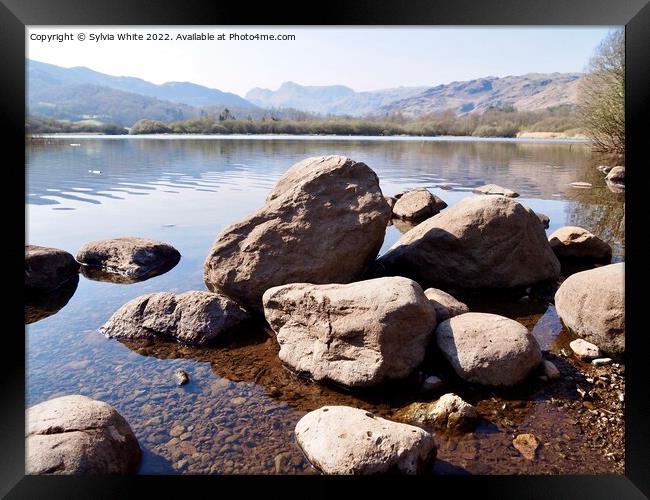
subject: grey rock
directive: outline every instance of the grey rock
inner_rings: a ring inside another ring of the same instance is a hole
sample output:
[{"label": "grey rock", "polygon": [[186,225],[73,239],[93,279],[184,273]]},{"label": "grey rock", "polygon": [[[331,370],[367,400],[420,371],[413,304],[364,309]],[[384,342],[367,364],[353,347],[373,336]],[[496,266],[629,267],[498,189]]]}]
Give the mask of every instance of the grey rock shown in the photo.
[{"label": "grey rock", "polygon": [[625,167],[621,166],[616,166],[606,175],[606,180],[616,184],[625,184]]},{"label": "grey rock", "polygon": [[495,184],[488,184],[486,185],[480,186],[473,189],[473,192],[478,194],[495,195],[500,195],[505,196],[510,198],[514,198],[520,195],[514,191],[510,189],[499,186]]},{"label": "grey rock", "polygon": [[100,329],[108,337],[128,340],[165,338],[177,340],[184,343],[199,345],[205,344],[234,331],[248,319],[249,315],[238,303],[223,295],[204,291],[190,291],[178,295],[168,292],[163,292],[144,295],[136,298],[123,305]]},{"label": "grey rock", "polygon": [[366,164],[341,156],[322,156],[305,159],[291,167],[280,179],[261,208],[242,221],[227,227],[217,238],[204,263],[204,281],[210,290],[223,292],[255,311],[262,311],[262,294],[269,288],[289,283],[347,283],[358,279],[375,258],[383,242],[386,227],[390,218],[391,210],[381,191],[377,176]]},{"label": "grey rock", "polygon": [[318,285],[299,283],[285,285],[268,289],[263,296],[265,317],[276,335],[280,347],[279,358],[297,372],[307,372],[317,381],[330,380],[348,387],[363,387],[375,385],[387,378],[402,378],[408,376],[423,360],[427,343],[436,325],[435,311],[418,284],[406,278],[392,277],[357,282],[345,285],[338,284]]},{"label": "grey rock", "polygon": [[600,349],[596,345],[586,341],[583,339],[577,339],[572,341],[569,345],[572,350],[577,357],[584,360],[591,360],[597,358],[601,356]]},{"label": "grey rock", "polygon": [[297,443],[314,466],[325,474],[356,474],[363,475],[393,472],[408,474],[416,474],[424,471],[435,458],[436,449],[432,435],[421,428],[380,418],[365,410],[343,406],[325,406],[305,415],[296,425],[295,432]]},{"label": "grey rock", "polygon": [[136,438],[126,420],[112,407],[106,403],[78,395],[72,395],[55,398],[28,408],[26,412],[26,474],[130,474],[135,472],[139,464],[142,454]]},{"label": "grey rock", "polygon": [[513,320],[493,314],[481,313],[466,313],[452,318],[439,324],[436,333],[437,344],[458,375],[464,380],[474,383],[491,386],[512,386],[521,382],[540,364],[542,357],[540,348],[536,340],[523,325]]},{"label": "grey rock", "polygon": [[435,288],[429,288],[424,291],[425,295],[431,302],[435,309],[438,323],[455,316],[469,312],[468,306],[464,303],[458,300],[446,292]]},{"label": "grey rock", "polygon": [[625,288],[624,284],[625,264],[621,262],[604,266],[573,274],[564,281],[555,294],[555,304],[556,310],[566,327],[576,335],[598,346],[603,353],[615,358],[622,355],[625,350]]},{"label": "grey rock", "polygon": [[465,198],[450,208],[423,222],[404,235],[378,260],[374,270],[375,275],[392,276],[399,275],[411,278],[423,285],[441,288],[505,288],[530,285],[541,281],[557,279],[560,273],[560,263],[549,245],[546,234],[535,213],[514,200],[501,196],[478,196]]}]

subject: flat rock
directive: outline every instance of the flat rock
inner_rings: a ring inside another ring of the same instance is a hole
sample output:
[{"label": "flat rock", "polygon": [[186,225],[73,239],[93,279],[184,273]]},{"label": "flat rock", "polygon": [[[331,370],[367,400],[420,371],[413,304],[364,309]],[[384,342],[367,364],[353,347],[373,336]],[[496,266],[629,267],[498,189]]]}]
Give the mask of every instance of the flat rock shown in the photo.
[{"label": "flat rock", "polygon": [[612,250],[609,244],[605,242],[587,230],[583,228],[575,226],[565,226],[558,229],[549,236],[549,242],[557,257],[561,259],[585,259],[610,262],[612,257]]},{"label": "flat rock", "polygon": [[421,188],[402,193],[393,206],[393,216],[402,219],[414,221],[422,221],[438,213],[448,206],[443,200],[429,192],[427,189]]},{"label": "flat rock", "polygon": [[598,346],[603,353],[615,358],[621,356],[625,350],[625,290],[624,283],[625,265],[621,262],[600,267],[576,273],[568,277],[561,285],[555,295],[555,309],[566,327],[576,335]]},{"label": "flat rock", "polygon": [[25,245],[25,262],[24,266],[25,280],[25,289],[27,294],[32,294],[47,293],[55,290],[71,280],[78,277],[79,264],[71,254],[63,250],[49,247],[45,247],[33,245]]},{"label": "flat rock", "polygon": [[296,424],[295,433],[297,442],[312,465],[325,474],[356,474],[363,475],[393,472],[408,474],[415,474],[425,471],[435,458],[436,452],[433,436],[421,428],[380,418],[365,410],[343,406],[325,406],[306,415]]},{"label": "flat rock", "polygon": [[436,341],[443,354],[460,377],[469,382],[491,386],[512,386],[521,382],[540,364],[542,357],[540,348],[536,340],[523,325],[513,320],[493,314],[470,312],[454,317],[439,324],[436,333]]},{"label": "flat rock", "polygon": [[546,234],[535,213],[514,200],[500,196],[477,196],[463,199],[453,206],[421,223],[404,235],[377,261],[373,274],[383,276],[406,276],[426,286],[474,289],[487,288],[506,288],[530,285],[541,281],[557,279],[560,273],[560,263],[550,247]]},{"label": "flat rock", "polygon": [[55,398],[26,409],[26,473],[30,475],[37,474],[130,474],[135,472],[141,459],[141,451],[135,436],[126,420],[109,404],[79,395],[72,395]]},{"label": "flat rock", "polygon": [[116,273],[134,279],[144,279],[164,273],[174,267],[180,261],[180,254],[175,248],[168,244],[160,241],[136,237],[123,237],[113,239],[92,241],[83,245],[77,254],[77,260],[82,264],[89,267],[103,270],[112,273]]},{"label": "flat rock", "polygon": [[177,340],[184,343],[198,345],[206,344],[235,330],[249,318],[248,313],[236,302],[221,294],[203,291],[190,291],[178,295],[168,292],[153,293],[140,296],[124,304],[100,329],[108,337],[127,340],[164,338]]},{"label": "flat rock", "polygon": [[601,353],[599,347],[593,344],[582,339],[576,339],[569,343],[571,349],[578,358],[585,360],[591,360],[600,357]]},{"label": "flat rock", "polygon": [[466,402],[458,396],[452,393],[441,396],[437,401],[430,403],[413,403],[398,413],[399,417],[407,422],[419,425],[433,426],[439,429],[456,430],[471,430],[475,425],[478,418],[478,414],[475,407]]},{"label": "flat rock", "polygon": [[477,187],[472,190],[473,192],[478,194],[493,195],[500,195],[512,198],[518,197],[520,195],[518,193],[510,189],[499,186],[495,184],[489,184]]},{"label": "flat rock", "polygon": [[292,166],[280,179],[261,208],[242,221],[227,227],[216,239],[204,263],[204,280],[208,289],[225,293],[251,309],[260,312],[262,308],[262,295],[268,288],[289,283],[347,283],[358,279],[373,261],[382,245],[391,210],[381,191],[377,176],[366,164],[341,156],[320,156],[306,159]]},{"label": "flat rock", "polygon": [[592,187],[592,184],[588,182],[580,181],[575,181],[577,182],[572,182],[571,181],[570,186],[580,188],[588,188]]},{"label": "flat rock", "polygon": [[436,324],[435,310],[418,284],[408,278],[392,277],[357,282],[345,285],[339,284],[317,285],[298,283],[274,287],[265,292],[263,299],[265,317],[276,335],[280,347],[279,358],[297,372],[308,372],[316,381],[329,380],[348,387],[363,387],[375,385],[387,378],[399,379],[407,376],[423,361],[426,346]]},{"label": "flat rock", "polygon": [[455,316],[469,312],[468,306],[464,303],[458,300],[446,292],[435,288],[429,288],[424,291],[426,297],[430,300],[436,311],[436,315],[438,323]]},{"label": "flat rock", "polygon": [[606,180],[616,184],[625,184],[625,167],[621,166],[616,166],[606,175]]}]

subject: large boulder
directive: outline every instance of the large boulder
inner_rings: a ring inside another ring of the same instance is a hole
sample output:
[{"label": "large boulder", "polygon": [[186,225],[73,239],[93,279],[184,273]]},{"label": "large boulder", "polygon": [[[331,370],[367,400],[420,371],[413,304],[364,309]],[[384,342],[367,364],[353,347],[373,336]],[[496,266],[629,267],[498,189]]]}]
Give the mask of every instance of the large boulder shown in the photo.
[{"label": "large boulder", "polygon": [[577,273],[570,276],[564,281],[555,294],[555,309],[565,325],[578,336],[598,346],[602,352],[611,356],[621,356],[625,350],[625,315],[624,278],[625,270],[624,263],[616,263]]},{"label": "large boulder", "polygon": [[48,247],[44,247],[33,245],[25,245],[25,265],[24,269],[25,279],[25,288],[28,295],[34,294],[47,293],[53,291],[74,278],[78,278],[79,264],[71,254],[63,250]]},{"label": "large boulder", "polygon": [[443,200],[429,192],[427,189],[422,188],[403,193],[397,200],[393,207],[393,216],[401,219],[405,219],[415,221],[421,221],[438,213],[448,206]]},{"label": "large boulder", "polygon": [[296,441],[312,465],[325,474],[356,474],[363,475],[393,472],[408,474],[416,474],[425,471],[435,458],[436,450],[433,436],[421,428],[380,418],[365,410],[343,406],[325,406],[302,417],[295,427]]},{"label": "large boulder", "polygon": [[217,237],[204,263],[204,280],[209,290],[220,290],[253,310],[262,311],[262,294],[269,288],[289,283],[348,283],[359,278],[376,256],[382,244],[391,209],[382,194],[377,176],[366,164],[341,156],[322,156],[305,159],[291,167],[280,179],[260,209],[242,221],[228,227]]},{"label": "large boulder", "polygon": [[122,237],[113,239],[92,241],[83,245],[77,254],[77,260],[85,266],[119,274],[137,280],[143,280],[166,272],[175,266],[180,261],[180,254],[175,248],[168,244],[160,241],[134,237]]},{"label": "large boulder", "polygon": [[586,259],[596,261],[604,261],[611,262],[612,250],[609,244],[605,242],[590,232],[583,228],[575,226],[565,226],[558,229],[549,236],[549,242],[557,257],[561,259]]},{"label": "large boulder", "polygon": [[549,244],[544,230],[536,214],[516,201],[500,196],[467,197],[447,210],[421,223],[403,236],[378,260],[374,272],[379,275],[398,275],[410,277],[424,286],[434,285],[443,288],[505,288],[530,285],[541,281],[557,279],[560,273],[560,264]]},{"label": "large boulder", "polygon": [[435,288],[430,288],[424,291],[426,297],[430,300],[436,311],[436,315],[438,323],[455,316],[469,312],[468,306],[464,303],[458,300],[446,292]]},{"label": "large boulder", "polygon": [[138,297],[124,304],[100,329],[106,336],[125,340],[165,338],[177,340],[185,344],[203,345],[232,332],[248,319],[248,313],[236,302],[221,294],[203,291],[190,291],[178,295],[168,292],[153,293]]},{"label": "large boulder", "polygon": [[616,166],[606,175],[606,180],[616,184],[625,184],[625,167],[621,166]]},{"label": "large boulder", "polygon": [[263,296],[265,318],[276,334],[280,349],[279,356],[282,361],[298,372],[307,372],[317,381],[328,380],[349,387],[365,387],[374,385],[387,378],[402,378],[407,376],[423,361],[426,346],[436,324],[435,310],[418,284],[408,278],[392,277],[357,282],[345,285],[336,284],[318,285],[299,283],[270,288]]},{"label": "large boulder", "polygon": [[56,398],[28,408],[26,412],[26,473],[31,475],[38,474],[130,474],[135,472],[139,464],[142,454],[136,438],[126,420],[109,404],[80,395],[70,395]]},{"label": "large boulder", "polygon": [[472,383],[491,386],[513,386],[523,381],[533,369],[539,365],[542,359],[541,350],[536,340],[523,325],[513,320],[494,314],[471,312],[454,317],[439,324],[436,333],[436,341],[443,354],[461,378]]}]

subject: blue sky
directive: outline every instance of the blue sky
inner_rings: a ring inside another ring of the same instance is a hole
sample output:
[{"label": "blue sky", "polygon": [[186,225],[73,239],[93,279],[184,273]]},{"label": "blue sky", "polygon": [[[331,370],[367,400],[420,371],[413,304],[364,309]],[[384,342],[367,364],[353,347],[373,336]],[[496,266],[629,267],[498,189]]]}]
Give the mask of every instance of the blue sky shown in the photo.
[{"label": "blue sky", "polygon": [[[232,28],[206,27],[130,28],[37,26],[27,30],[27,58],[67,67],[82,66],[113,75],[134,76],[156,83],[171,81],[188,81],[243,95],[253,87],[277,88],[284,81],[293,81],[305,85],[343,84],[360,91],[403,86],[435,85],[487,76],[517,75],[532,72],[579,72],[584,70],[595,48],[612,27],[414,27],[330,28],[262,27]],[[173,39],[180,33],[229,33],[292,34],[297,38],[292,41],[100,41],[90,41],[90,33],[116,33],[169,33]],[[30,41],[30,34],[54,34],[63,32],[72,33],[75,41],[49,42]],[[76,40],[78,33],[84,33],[87,38],[83,42]]]}]

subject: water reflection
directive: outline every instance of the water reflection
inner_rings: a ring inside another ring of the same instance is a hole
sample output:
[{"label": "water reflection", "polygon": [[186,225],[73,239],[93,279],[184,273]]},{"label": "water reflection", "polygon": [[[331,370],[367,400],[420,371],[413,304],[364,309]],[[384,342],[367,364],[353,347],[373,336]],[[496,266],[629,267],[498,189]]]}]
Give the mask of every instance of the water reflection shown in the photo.
[{"label": "water reflection", "polygon": [[25,324],[30,324],[55,314],[67,304],[74,294],[77,288],[79,281],[79,275],[76,274],[62,285],[54,290],[49,292],[40,292],[37,294],[31,294],[26,297],[24,310],[25,316]]}]

